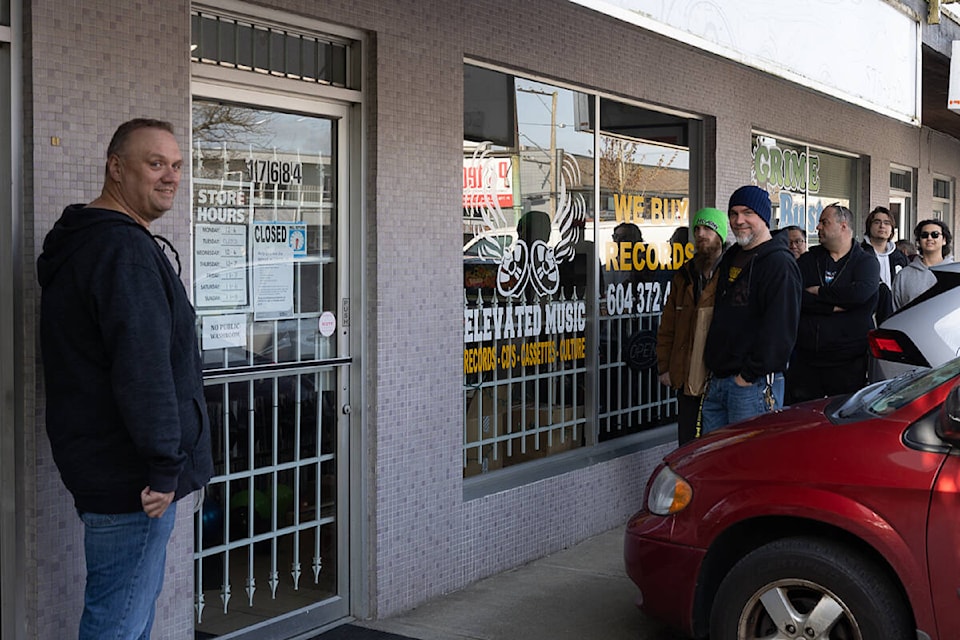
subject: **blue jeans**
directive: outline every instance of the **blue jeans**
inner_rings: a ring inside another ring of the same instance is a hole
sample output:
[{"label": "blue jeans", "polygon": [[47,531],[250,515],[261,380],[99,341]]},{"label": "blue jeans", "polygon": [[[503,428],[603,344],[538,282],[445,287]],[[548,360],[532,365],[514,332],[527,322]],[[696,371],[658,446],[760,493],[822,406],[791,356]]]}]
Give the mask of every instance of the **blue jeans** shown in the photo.
[{"label": "blue jeans", "polygon": [[772,389],[775,402],[772,409],[768,406],[764,396],[767,383],[766,376],[760,377],[751,386],[741,387],[735,381],[735,376],[719,378],[715,377],[710,379],[705,393],[702,407],[701,430],[702,435],[736,422],[782,408],[784,395],[784,377],[782,373],[776,373],[773,380]]},{"label": "blue jeans", "polygon": [[119,514],[98,514],[86,512],[80,514],[85,529],[84,539],[87,573],[83,610],[79,633],[79,640],[149,640],[155,612],[155,603],[162,587],[167,544],[175,524],[176,503],[172,503],[161,518],[150,518],[143,512]]}]

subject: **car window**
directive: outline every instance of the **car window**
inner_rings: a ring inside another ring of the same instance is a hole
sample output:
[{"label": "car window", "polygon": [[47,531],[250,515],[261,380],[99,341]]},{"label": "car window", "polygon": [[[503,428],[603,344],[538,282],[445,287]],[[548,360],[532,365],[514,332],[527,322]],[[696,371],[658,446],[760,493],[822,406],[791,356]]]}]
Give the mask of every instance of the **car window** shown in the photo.
[{"label": "car window", "polygon": [[919,370],[889,381],[885,384],[875,385],[876,389],[872,388],[873,392],[862,397],[864,408],[868,411],[877,415],[886,415],[902,407],[938,386],[960,375],[960,357],[930,370]]},{"label": "car window", "polygon": [[499,258],[513,243],[514,239],[511,234],[500,234],[496,235],[479,236],[465,246],[463,252],[464,257],[495,257]]},{"label": "car window", "polygon": [[929,299],[937,296],[945,292],[957,289],[960,285],[960,273],[956,269],[956,263],[952,263],[941,268],[934,267],[929,271],[936,277],[935,284],[916,297],[900,309],[912,308]]},{"label": "car window", "polygon": [[931,273],[935,275],[937,282],[935,286],[941,290],[948,290],[960,286],[960,272],[953,269],[931,269]]}]

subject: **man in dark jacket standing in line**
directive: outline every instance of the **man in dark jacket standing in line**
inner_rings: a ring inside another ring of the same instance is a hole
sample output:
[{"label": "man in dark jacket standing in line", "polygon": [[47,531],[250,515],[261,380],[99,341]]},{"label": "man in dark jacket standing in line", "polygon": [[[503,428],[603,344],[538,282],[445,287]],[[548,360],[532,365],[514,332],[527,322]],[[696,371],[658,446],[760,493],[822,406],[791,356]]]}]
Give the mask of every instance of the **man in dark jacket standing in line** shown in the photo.
[{"label": "man in dark jacket standing in line", "polygon": [[868,331],[873,327],[873,314],[879,295],[880,279],[878,262],[875,256],[868,253],[853,239],[853,214],[848,208],[836,203],[823,208],[817,229],[821,245],[812,248],[798,260],[804,289],[795,355],[786,378],[786,402],[790,404],[821,397],[857,391],[865,385],[867,367]]},{"label": "man in dark jacket standing in line", "polygon": [[800,308],[800,277],[795,258],[788,248],[787,234],[781,233],[774,238],[770,232],[771,203],[767,192],[757,186],[747,185],[736,190],[729,200],[728,222],[737,243],[725,253],[718,268],[718,282],[713,317],[705,348],[705,362],[712,375],[706,390],[702,407],[701,434],[750,417],[775,410],[783,405],[784,381],[783,376],[794,345]]},{"label": "man in dark jacket standing in line", "polygon": [[661,384],[677,390],[678,411],[677,420],[678,446],[695,439],[697,417],[702,399],[704,379],[703,351],[705,334],[709,327],[712,316],[717,279],[716,270],[722,255],[728,232],[728,222],[726,214],[714,208],[702,208],[694,217],[690,227],[694,239],[695,255],[678,269],[673,279],[670,292],[663,309],[657,336],[657,358]]},{"label": "man in dark jacket standing in line", "polygon": [[148,227],[172,207],[184,161],[169,123],[138,118],[118,127],[108,147],[103,190],[91,204],[69,205],[45,239],[37,270],[41,286],[41,341],[46,387],[46,426],[56,464],[83,523],[87,575],[79,640],[148,638],[163,580],[166,547],[175,523],[176,501],[207,484],[213,469],[194,313],[178,274]]}]

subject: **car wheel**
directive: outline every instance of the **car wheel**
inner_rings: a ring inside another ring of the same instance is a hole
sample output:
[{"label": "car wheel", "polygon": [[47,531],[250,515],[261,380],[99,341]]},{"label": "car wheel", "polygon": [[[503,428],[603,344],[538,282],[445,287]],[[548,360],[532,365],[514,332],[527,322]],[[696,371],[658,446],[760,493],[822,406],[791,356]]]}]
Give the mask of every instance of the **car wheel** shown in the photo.
[{"label": "car wheel", "polygon": [[711,613],[710,640],[804,639],[809,640],[915,640],[911,616],[905,607],[902,596],[886,576],[864,555],[849,547],[816,539],[788,538],[760,547],[741,559],[724,578],[718,590]]}]

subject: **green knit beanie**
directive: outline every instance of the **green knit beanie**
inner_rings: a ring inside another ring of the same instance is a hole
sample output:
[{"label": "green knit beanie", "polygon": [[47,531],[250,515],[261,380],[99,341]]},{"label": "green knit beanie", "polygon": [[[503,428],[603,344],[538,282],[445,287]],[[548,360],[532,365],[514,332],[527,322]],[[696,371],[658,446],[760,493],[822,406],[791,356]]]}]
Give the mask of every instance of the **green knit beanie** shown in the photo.
[{"label": "green knit beanie", "polygon": [[726,242],[728,230],[728,218],[727,214],[715,208],[703,208],[697,212],[690,227],[691,233],[696,226],[700,225],[713,230],[720,236],[722,242]]}]

